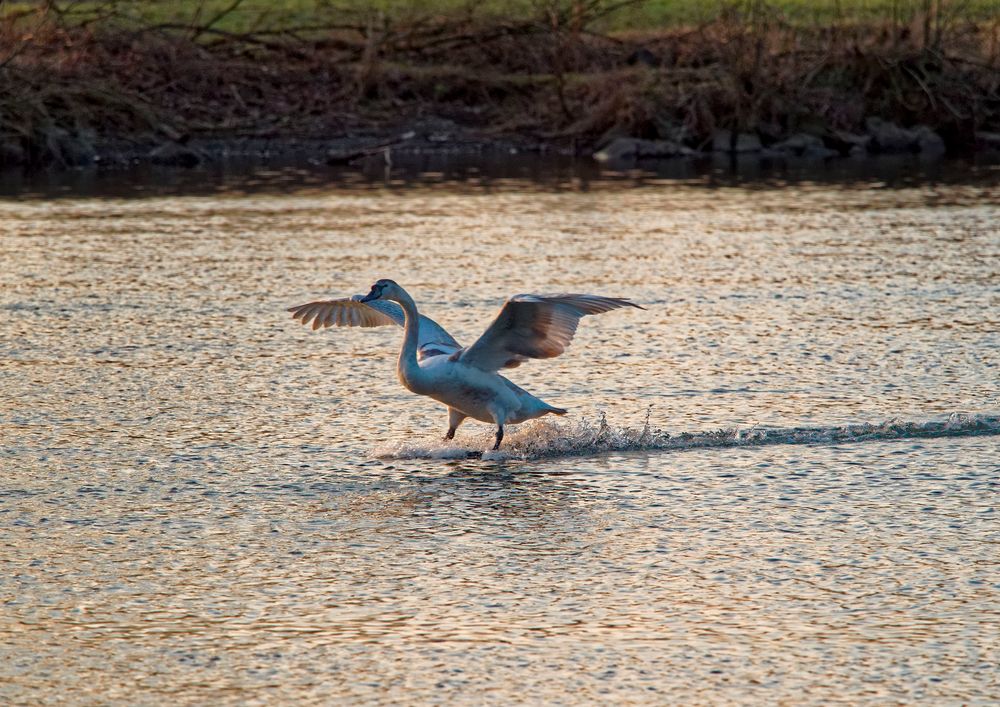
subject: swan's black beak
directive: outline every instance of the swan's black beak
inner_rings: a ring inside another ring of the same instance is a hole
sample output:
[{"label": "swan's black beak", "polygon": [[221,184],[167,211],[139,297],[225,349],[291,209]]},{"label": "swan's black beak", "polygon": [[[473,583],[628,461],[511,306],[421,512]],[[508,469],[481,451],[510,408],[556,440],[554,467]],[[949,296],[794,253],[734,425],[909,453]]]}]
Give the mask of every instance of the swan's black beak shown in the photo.
[{"label": "swan's black beak", "polygon": [[382,290],[381,286],[376,285],[372,287],[370,292],[359,301],[363,303],[371,301],[378,299],[381,296]]}]

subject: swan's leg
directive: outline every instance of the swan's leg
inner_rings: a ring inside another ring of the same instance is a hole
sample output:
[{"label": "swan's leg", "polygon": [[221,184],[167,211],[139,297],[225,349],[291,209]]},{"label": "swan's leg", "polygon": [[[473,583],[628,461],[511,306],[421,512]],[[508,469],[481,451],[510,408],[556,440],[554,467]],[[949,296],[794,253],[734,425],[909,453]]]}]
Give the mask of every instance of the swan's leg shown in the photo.
[{"label": "swan's leg", "polygon": [[504,435],[504,425],[508,416],[507,411],[498,406],[493,408],[490,412],[497,426],[497,430],[493,450],[498,450]]},{"label": "swan's leg", "polygon": [[444,440],[450,440],[454,438],[458,426],[466,419],[466,415],[453,408],[449,407],[449,427]]}]

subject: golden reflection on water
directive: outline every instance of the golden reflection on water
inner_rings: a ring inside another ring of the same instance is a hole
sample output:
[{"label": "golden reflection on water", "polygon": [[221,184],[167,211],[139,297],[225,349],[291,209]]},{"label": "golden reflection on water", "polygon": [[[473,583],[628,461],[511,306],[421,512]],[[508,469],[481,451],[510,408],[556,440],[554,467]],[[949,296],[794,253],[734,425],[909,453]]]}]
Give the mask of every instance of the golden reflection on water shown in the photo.
[{"label": "golden reflection on water", "polygon": [[[0,697],[11,703],[556,702],[976,702],[997,694],[996,467],[996,435],[649,453],[580,454],[540,460],[474,461],[378,458],[392,444],[438,445],[445,418],[436,405],[402,391],[392,375],[398,331],[303,331],[283,308],[319,296],[361,293],[379,276],[397,279],[465,344],[477,337],[504,296],[523,291],[579,290],[634,297],[650,309],[586,320],[566,357],[517,368],[513,380],[574,412],[566,427],[513,433],[559,435],[604,411],[613,425],[640,427],[651,403],[653,425],[679,433],[748,425],[826,425],[996,410],[1000,192],[982,187],[938,186],[900,190],[651,188],[539,194],[514,181],[491,194],[430,190],[0,203],[0,385],[0,528]],[[470,449],[483,449],[490,431],[472,423],[458,437]]]}]

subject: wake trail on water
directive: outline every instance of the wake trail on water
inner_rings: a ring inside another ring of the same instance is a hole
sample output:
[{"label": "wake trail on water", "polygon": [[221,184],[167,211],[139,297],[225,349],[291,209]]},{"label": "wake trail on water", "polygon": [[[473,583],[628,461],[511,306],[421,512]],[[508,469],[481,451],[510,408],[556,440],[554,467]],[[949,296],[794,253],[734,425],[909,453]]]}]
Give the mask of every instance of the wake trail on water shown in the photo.
[{"label": "wake trail on water", "polygon": [[820,427],[775,427],[757,426],[698,432],[670,432],[650,427],[648,412],[645,424],[640,427],[610,425],[602,412],[596,422],[586,421],[565,422],[543,419],[508,428],[500,451],[489,451],[493,441],[492,431],[479,436],[471,443],[460,444],[453,441],[423,442],[404,441],[382,445],[371,451],[379,459],[462,459],[481,456],[485,460],[527,460],[574,456],[587,456],[610,452],[630,452],[752,447],[776,445],[837,444],[890,440],[1000,435],[1000,416],[956,412],[943,419],[923,421],[902,421],[895,419],[879,422]]}]

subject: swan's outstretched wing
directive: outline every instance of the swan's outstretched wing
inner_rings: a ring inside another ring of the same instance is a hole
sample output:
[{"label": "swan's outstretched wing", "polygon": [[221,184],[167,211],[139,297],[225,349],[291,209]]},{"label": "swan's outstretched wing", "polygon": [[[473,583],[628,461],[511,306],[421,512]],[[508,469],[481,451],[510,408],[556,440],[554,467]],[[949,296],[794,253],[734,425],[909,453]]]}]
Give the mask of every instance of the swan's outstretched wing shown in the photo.
[{"label": "swan's outstretched wing", "polygon": [[625,299],[583,294],[564,294],[548,296],[523,294],[514,296],[507,301],[494,321],[479,339],[461,355],[461,361],[486,371],[493,371],[516,366],[529,358],[551,358],[563,353],[572,340],[581,317],[605,312],[624,307],[643,308]]},{"label": "swan's outstretched wing", "polygon": [[322,327],[339,326],[374,327],[396,324],[402,326],[402,310],[398,321],[391,310],[385,312],[387,308],[372,306],[377,305],[394,304],[387,301],[376,301],[369,303],[362,303],[353,298],[343,299],[329,300],[312,302],[289,308],[294,319],[300,320],[303,325],[308,325],[311,321],[313,331]]},{"label": "swan's outstretched wing", "polygon": [[[313,330],[323,327],[338,326],[371,327],[390,325],[404,326],[405,317],[401,306],[390,300],[374,300],[362,303],[363,294],[348,298],[312,302],[289,308],[294,318],[307,326],[311,321]],[[454,353],[462,348],[445,329],[428,317],[420,315],[418,335],[418,354],[420,358],[437,355]]]}]

